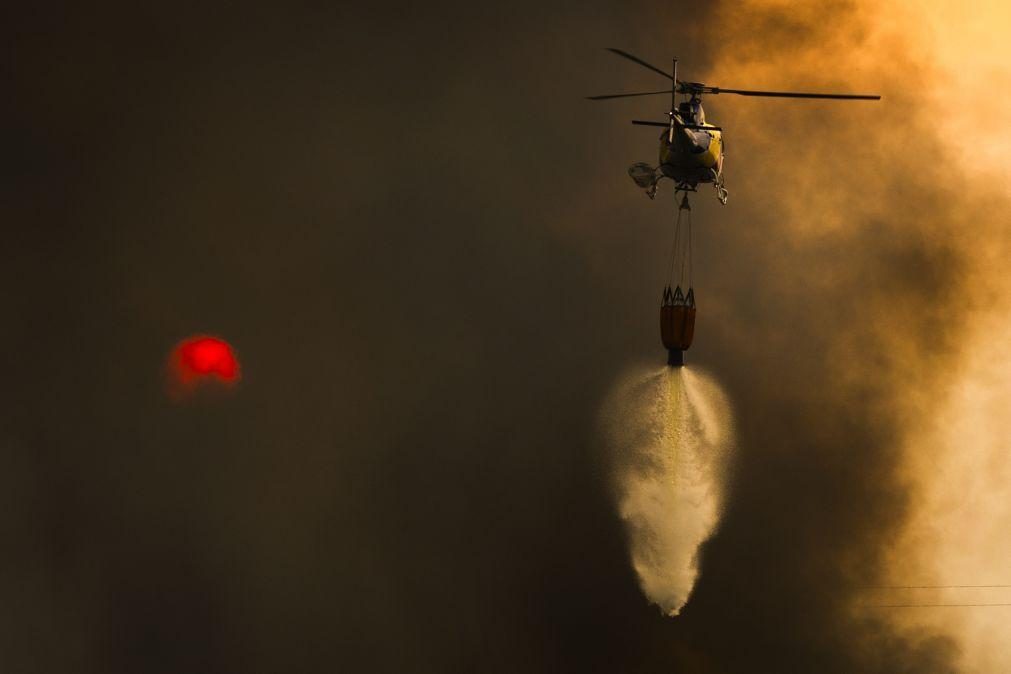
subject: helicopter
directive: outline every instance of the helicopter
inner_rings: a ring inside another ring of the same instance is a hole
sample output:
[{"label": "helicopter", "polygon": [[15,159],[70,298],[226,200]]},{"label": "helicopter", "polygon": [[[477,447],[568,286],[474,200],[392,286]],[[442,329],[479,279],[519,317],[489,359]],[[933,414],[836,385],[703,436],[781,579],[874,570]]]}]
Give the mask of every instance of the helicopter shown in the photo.
[{"label": "helicopter", "polygon": [[[878,95],[787,92],[719,88],[696,82],[680,81],[677,76],[678,59],[674,57],[672,73],[668,73],[627,52],[614,48],[606,48],[610,52],[636,63],[670,80],[673,86],[668,90],[589,96],[588,100],[602,100],[667,94],[671,94],[671,108],[666,122],[632,120],[633,125],[659,127],[666,129],[659,136],[659,165],[655,166],[644,162],[633,164],[627,171],[639,187],[645,190],[650,199],[655,198],[659,182],[665,178],[675,182],[675,195],[680,192],[696,192],[699,184],[712,183],[716,190],[718,200],[725,205],[729,194],[724,184],[724,144],[721,127],[707,123],[702,103],[702,95],[734,94],[743,96],[812,99],[855,100],[881,100]],[[676,98],[679,94],[685,97],[680,103]]]}]

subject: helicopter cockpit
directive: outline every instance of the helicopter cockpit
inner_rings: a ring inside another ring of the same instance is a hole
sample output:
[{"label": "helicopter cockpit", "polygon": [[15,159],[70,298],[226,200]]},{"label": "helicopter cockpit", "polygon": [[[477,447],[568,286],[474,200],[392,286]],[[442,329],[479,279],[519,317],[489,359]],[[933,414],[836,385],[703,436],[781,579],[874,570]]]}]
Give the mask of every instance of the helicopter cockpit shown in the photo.
[{"label": "helicopter cockpit", "polygon": [[705,114],[700,101],[695,100],[681,102],[678,106],[678,114],[685,123],[695,125],[705,125]]},{"label": "helicopter cockpit", "polygon": [[678,106],[678,113],[679,115],[685,123],[695,124],[695,117],[692,104],[688,101],[683,101]]}]

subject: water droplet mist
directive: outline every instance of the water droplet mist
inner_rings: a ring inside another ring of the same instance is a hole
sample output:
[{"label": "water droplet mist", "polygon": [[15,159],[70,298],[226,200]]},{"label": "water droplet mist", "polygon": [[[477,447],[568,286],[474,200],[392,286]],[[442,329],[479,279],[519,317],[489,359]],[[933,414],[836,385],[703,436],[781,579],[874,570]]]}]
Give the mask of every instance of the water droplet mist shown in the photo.
[{"label": "water droplet mist", "polygon": [[700,545],[715,531],[721,513],[727,464],[733,444],[732,412],[726,396],[712,378],[694,369],[665,368],[628,375],[620,381],[604,406],[602,420],[607,440],[617,513],[625,523],[631,561],[644,594],[667,615],[677,615],[688,600],[698,574],[697,554]]}]

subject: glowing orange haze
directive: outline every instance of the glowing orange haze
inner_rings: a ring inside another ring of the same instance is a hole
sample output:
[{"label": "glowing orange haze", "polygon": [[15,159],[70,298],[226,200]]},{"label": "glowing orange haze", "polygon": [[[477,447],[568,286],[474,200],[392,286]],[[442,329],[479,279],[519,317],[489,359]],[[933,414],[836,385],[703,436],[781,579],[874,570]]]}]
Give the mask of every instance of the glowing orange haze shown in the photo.
[{"label": "glowing orange haze", "polygon": [[[885,583],[901,586],[1011,585],[1011,335],[1011,205],[1008,198],[1011,176],[1011,6],[1003,1],[963,3],[946,0],[858,0],[828,3],[794,3],[783,0],[743,0],[719,18],[734,44],[711,67],[721,81],[745,82],[752,88],[812,88],[878,92],[886,97],[868,118],[863,108],[825,108],[818,128],[807,117],[809,109],[737,104],[723,108],[719,121],[765,153],[766,169],[760,180],[789,187],[803,196],[775,204],[795,246],[826,240],[847,245],[855,235],[870,236],[872,229],[854,234],[853,221],[879,222],[901,251],[920,245],[951,262],[946,266],[929,257],[916,284],[929,289],[932,278],[941,279],[932,306],[866,297],[868,344],[879,346],[876,364],[854,367],[868,352],[839,342],[840,382],[859,377],[887,390],[888,416],[898,420],[902,437],[898,489],[911,496],[900,537],[886,549]],[[949,636],[958,645],[958,672],[1011,672],[1011,605],[1011,587],[933,588],[871,593],[857,603],[936,605],[943,607],[876,612],[908,634]],[[788,144],[761,131],[775,122],[810,131],[803,144]],[[932,345],[910,327],[943,325]],[[727,169],[746,192],[748,175],[731,161]],[[762,29],[779,32],[771,39],[750,27],[756,18],[773,18]],[[840,283],[827,272],[811,272],[814,282]],[[923,358],[928,345],[938,360]],[[806,79],[791,83],[791,73]],[[941,317],[931,324],[930,311]]]},{"label": "glowing orange haze", "polygon": [[[896,555],[895,569],[906,567],[899,557],[917,560],[930,584],[1011,585],[1011,434],[1011,359],[1008,354],[1011,337],[1011,268],[1007,263],[1011,250],[1007,190],[1011,176],[1011,97],[1011,7],[1005,2],[958,3],[934,0],[912,4],[922,18],[920,41],[942,75],[933,82],[930,93],[937,103],[939,130],[957,160],[950,172],[974,216],[966,225],[964,238],[968,263],[965,297],[966,333],[957,367],[946,377],[940,398],[909,433],[906,452],[908,473],[920,491],[920,502]],[[990,605],[964,608],[921,609],[900,618],[913,628],[926,627],[954,636],[962,650],[959,671],[982,674],[1011,671],[1011,607],[993,605],[1011,603],[1011,588],[992,587],[923,591],[910,597],[914,602]]]}]

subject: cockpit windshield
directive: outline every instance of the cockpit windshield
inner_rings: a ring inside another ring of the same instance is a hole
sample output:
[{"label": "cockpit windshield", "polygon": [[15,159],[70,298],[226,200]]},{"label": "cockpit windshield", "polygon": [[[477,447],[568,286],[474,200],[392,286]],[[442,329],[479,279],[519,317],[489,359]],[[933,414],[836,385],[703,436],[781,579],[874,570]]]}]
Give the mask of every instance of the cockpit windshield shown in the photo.
[{"label": "cockpit windshield", "polygon": [[678,109],[678,113],[685,123],[695,124],[695,111],[692,103],[687,101],[679,104]]},{"label": "cockpit windshield", "polygon": [[682,102],[678,106],[678,113],[685,123],[696,125],[705,125],[705,114],[700,101],[696,100]]}]

